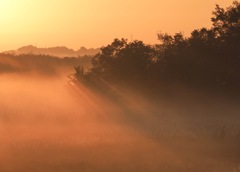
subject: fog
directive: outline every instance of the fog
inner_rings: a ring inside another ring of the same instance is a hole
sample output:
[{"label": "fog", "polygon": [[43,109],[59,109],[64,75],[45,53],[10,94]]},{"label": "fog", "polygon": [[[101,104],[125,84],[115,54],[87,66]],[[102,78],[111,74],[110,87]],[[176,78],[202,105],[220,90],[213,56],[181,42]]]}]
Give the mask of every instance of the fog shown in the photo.
[{"label": "fog", "polygon": [[68,82],[67,74],[60,74],[55,76],[47,77],[40,74],[0,74],[0,172],[37,172],[43,171],[47,172],[84,171],[138,171],[161,171],[165,172],[172,171],[219,171],[240,171],[240,150],[239,146],[240,132],[239,107],[232,102],[201,96],[188,96],[184,93],[181,100],[164,100],[156,102],[134,94],[130,92],[125,88],[118,89],[118,101],[113,101],[91,91],[83,85],[77,87]]}]

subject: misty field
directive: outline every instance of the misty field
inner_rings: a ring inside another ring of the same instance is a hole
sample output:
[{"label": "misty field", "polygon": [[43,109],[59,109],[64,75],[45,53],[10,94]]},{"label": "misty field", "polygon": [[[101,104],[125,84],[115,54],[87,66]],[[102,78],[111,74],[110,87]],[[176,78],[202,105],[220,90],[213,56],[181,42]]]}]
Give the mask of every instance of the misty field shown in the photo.
[{"label": "misty field", "polygon": [[8,74],[2,74],[0,81],[1,85],[0,90],[0,172],[37,172],[43,171],[47,172],[86,171],[165,171],[208,171],[215,172],[224,171],[233,172],[240,171],[240,132],[239,107],[231,103],[213,99],[206,101],[185,98],[184,102],[178,100],[171,102],[166,101],[158,102],[152,102],[136,95],[122,93],[123,102],[119,105],[105,98],[91,93],[88,89],[83,87],[73,89],[67,86],[67,77],[56,76],[50,79],[46,77]]},{"label": "misty field", "polygon": [[[48,1],[12,0],[0,2],[0,38],[0,172],[240,172],[240,40],[240,1],[235,0],[226,8],[216,4],[213,12],[209,11],[217,1],[158,1],[152,0],[108,1],[104,0],[80,1],[75,0],[65,1],[54,0]],[[226,0],[223,4],[231,3]],[[86,48],[80,45],[91,46]],[[177,30],[181,30],[173,34]]]}]

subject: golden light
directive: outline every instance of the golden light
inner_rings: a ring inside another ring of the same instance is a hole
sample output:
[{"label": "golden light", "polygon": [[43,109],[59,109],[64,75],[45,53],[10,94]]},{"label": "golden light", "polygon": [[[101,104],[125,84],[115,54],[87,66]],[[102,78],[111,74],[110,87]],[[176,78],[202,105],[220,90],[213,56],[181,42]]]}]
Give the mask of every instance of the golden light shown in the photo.
[{"label": "golden light", "polygon": [[43,0],[39,1],[27,0],[0,0],[0,52],[11,49],[15,49],[25,45],[36,44],[40,47],[48,47],[62,45],[66,46],[70,48],[77,49],[81,46],[92,47],[100,47],[107,44],[117,37],[120,38],[124,37],[130,39],[132,34],[133,39],[139,39],[150,44],[158,43],[156,33],[160,31],[172,34],[181,31],[188,35],[194,29],[211,26],[211,12],[214,8],[216,3],[220,3],[221,7],[232,4],[228,0],[208,1],[196,1],[184,0],[180,2],[176,0],[170,1],[144,0],[140,1],[134,0],[111,1],[105,0],[91,0],[87,1],[83,0]]},{"label": "golden light", "polygon": [[[1,24],[6,24],[6,22],[8,22],[13,19],[15,18],[15,14],[18,13],[18,9],[16,8],[19,4],[20,3],[16,0],[0,0],[0,24],[3,25]],[[1,26],[1,28],[5,29],[4,26]]]},{"label": "golden light", "polygon": [[0,0],[0,14],[2,15],[0,15],[2,18],[4,14],[7,13],[8,9],[11,4],[11,1],[5,0]]}]

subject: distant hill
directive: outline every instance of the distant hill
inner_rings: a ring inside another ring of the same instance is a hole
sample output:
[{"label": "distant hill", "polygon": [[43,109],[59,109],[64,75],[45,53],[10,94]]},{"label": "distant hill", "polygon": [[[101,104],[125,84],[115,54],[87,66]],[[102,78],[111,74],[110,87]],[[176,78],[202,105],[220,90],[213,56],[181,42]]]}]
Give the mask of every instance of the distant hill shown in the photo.
[{"label": "distant hill", "polygon": [[48,55],[60,57],[75,57],[89,55],[94,55],[100,52],[100,50],[99,48],[93,49],[95,48],[90,48],[88,49],[84,47],[82,47],[76,51],[72,49],[70,49],[64,46],[60,46],[44,48],[39,48],[32,45],[27,45],[29,46],[24,46],[16,50],[5,51],[1,53],[8,54],[12,54],[16,55],[25,54],[32,54],[37,55],[41,54],[44,55]]}]

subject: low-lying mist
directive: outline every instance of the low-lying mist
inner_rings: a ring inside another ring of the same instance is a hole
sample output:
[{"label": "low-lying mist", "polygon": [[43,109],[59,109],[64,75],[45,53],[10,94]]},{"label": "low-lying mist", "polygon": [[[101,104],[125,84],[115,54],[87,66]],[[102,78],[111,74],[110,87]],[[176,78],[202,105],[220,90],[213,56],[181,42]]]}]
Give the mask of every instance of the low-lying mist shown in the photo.
[{"label": "low-lying mist", "polygon": [[32,75],[36,75],[44,77],[54,77],[63,75],[67,75],[70,72],[72,72],[73,67],[79,65],[83,66],[87,69],[91,66],[91,62],[92,56],[72,57],[66,57],[62,58],[48,55],[40,54],[21,54],[17,55],[9,54],[1,54],[0,52],[0,75],[5,74],[11,74]]},{"label": "low-lying mist", "polygon": [[19,74],[13,73],[0,75],[0,172],[7,172],[17,171],[22,172],[36,172],[95,171],[161,171],[165,172],[172,171],[240,171],[240,150],[239,146],[240,132],[239,108],[231,103],[208,98],[200,103],[196,97],[183,98],[172,102],[163,100],[157,102],[131,93],[125,88],[118,89],[118,101],[113,101],[104,96],[96,94],[83,85],[77,87],[68,82],[67,74],[48,77],[40,74]]}]

